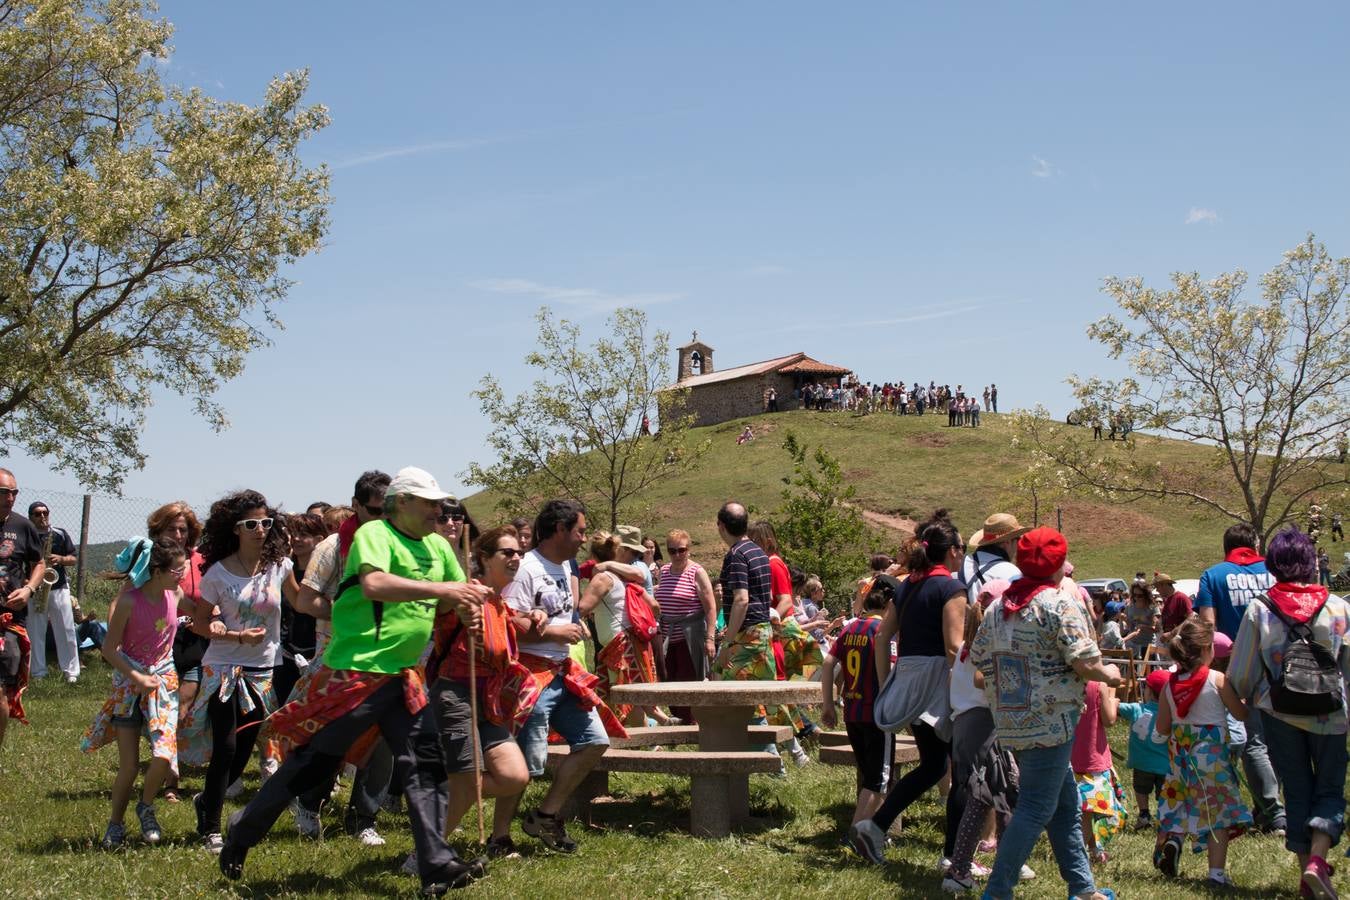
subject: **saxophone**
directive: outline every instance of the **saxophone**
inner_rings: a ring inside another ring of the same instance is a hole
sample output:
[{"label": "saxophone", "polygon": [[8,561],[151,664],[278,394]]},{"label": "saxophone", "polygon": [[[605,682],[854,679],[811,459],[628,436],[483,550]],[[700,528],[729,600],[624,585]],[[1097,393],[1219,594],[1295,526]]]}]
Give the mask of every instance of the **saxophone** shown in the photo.
[{"label": "saxophone", "polygon": [[[46,613],[51,587],[60,579],[54,567],[48,566],[42,582],[38,587],[33,597],[33,606],[34,612],[40,615]],[[42,558],[44,562],[50,557],[54,534],[54,529],[49,529],[44,542]]]}]

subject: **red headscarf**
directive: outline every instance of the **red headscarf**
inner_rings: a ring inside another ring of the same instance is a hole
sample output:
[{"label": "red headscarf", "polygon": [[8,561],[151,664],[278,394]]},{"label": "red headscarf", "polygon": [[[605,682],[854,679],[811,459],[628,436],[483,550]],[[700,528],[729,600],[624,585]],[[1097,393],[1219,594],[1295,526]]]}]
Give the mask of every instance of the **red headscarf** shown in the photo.
[{"label": "red headscarf", "polygon": [[1327,601],[1329,594],[1328,589],[1322,585],[1300,584],[1278,582],[1266,592],[1284,617],[1297,623],[1306,623],[1318,612]]}]

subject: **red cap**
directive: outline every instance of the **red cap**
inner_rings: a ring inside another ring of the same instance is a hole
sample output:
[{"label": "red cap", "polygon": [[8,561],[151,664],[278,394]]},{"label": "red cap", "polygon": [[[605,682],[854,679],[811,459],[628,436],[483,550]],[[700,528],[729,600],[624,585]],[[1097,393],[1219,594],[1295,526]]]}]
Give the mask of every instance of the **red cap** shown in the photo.
[{"label": "red cap", "polygon": [[1048,579],[1060,569],[1067,557],[1067,543],[1063,535],[1054,529],[1043,526],[1031,530],[1018,539],[1016,557],[1016,563],[1023,575],[1034,578]]},{"label": "red cap", "polygon": [[1162,669],[1154,669],[1146,676],[1146,685],[1157,697],[1161,698],[1166,685],[1170,677],[1170,673]]}]

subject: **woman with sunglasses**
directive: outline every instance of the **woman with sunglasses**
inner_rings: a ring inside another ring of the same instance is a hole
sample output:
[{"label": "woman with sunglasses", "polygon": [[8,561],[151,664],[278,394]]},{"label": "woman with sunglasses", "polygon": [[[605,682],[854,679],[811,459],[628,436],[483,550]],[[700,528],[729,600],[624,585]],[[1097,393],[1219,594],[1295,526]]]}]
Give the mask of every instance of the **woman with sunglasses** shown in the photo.
[{"label": "woman with sunglasses", "polygon": [[[474,646],[475,674],[479,702],[477,723],[473,721],[469,689],[469,634],[454,611],[438,614],[433,635],[434,650],[427,666],[431,700],[450,784],[447,830],[453,830],[474,802],[473,744],[475,729],[482,753],[484,797],[515,796],[524,790],[530,780],[524,756],[512,736],[512,711],[493,702],[512,679],[530,675],[519,661],[515,630],[501,593],[514,579],[523,555],[517,529],[507,524],[484,533],[474,545],[472,553],[473,573],[494,592],[482,607],[483,624]],[[488,856],[496,858],[513,855],[516,849],[510,836],[511,809],[501,803],[487,846]],[[532,629],[541,629],[548,618],[542,609],[529,613]]]},{"label": "woman with sunglasses", "polygon": [[228,495],[212,504],[201,549],[207,569],[201,583],[202,598],[196,616],[210,622],[211,643],[204,655],[201,688],[183,725],[179,751],[182,763],[208,765],[203,792],[194,797],[198,833],[211,853],[221,852],[221,814],[227,786],[240,777],[258,739],[261,722],[277,707],[273,686],[273,668],[280,655],[280,625],[283,597],[293,604],[298,592],[285,536],[264,496],[255,491],[247,490]]},{"label": "woman with sunglasses", "polygon": [[[654,593],[661,610],[660,618],[661,638],[665,641],[666,681],[703,681],[708,677],[711,660],[716,656],[715,640],[717,621],[717,610],[712,582],[704,568],[690,557],[691,540],[687,531],[677,529],[669,532],[665,541],[670,562],[661,568]],[[690,707],[671,707],[672,714],[683,721],[694,722]]]}]

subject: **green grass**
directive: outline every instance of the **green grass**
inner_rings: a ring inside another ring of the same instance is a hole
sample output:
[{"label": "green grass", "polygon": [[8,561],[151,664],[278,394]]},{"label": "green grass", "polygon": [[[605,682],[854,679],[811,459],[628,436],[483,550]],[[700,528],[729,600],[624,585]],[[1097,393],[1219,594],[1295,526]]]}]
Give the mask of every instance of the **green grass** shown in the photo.
[{"label": "green grass", "polygon": [[[641,498],[649,510],[638,523],[659,537],[676,526],[692,533],[694,558],[716,571],[723,552],[714,527],[717,508],[729,498],[751,505],[757,515],[772,514],[781,502],[784,477],[790,475],[790,459],[780,445],[789,428],[809,447],[824,446],[839,459],[848,482],[858,488],[860,507],[874,513],[921,519],[939,507],[948,507],[963,535],[973,534],[992,511],[1012,512],[1029,525],[1033,518],[1033,500],[1013,487],[1026,462],[1014,451],[1008,416],[984,415],[982,428],[946,428],[946,416],[855,415],[851,413],[795,411],[734,420],[694,431],[698,438],[711,438],[712,448],[694,473],[655,485]],[[1194,577],[1221,558],[1221,533],[1232,522],[1181,502],[1140,501],[1123,505],[1071,498],[1059,504],[1077,577],[1131,577],[1135,571],[1164,571],[1176,578]],[[1209,466],[1213,458],[1209,450],[1189,444],[1144,436],[1138,438],[1138,454],[1173,468]],[[480,524],[498,520],[493,497],[485,492],[467,500]],[[901,535],[882,529],[873,541],[873,548],[894,553]],[[1041,502],[1040,523],[1057,524],[1055,504]],[[735,439],[747,423],[756,428],[757,440],[738,446]],[[1096,445],[1101,453],[1122,453],[1122,444],[1104,441]]]},{"label": "green grass", "polygon": [[[117,762],[112,746],[89,756],[78,751],[79,736],[101,703],[109,672],[103,663],[86,654],[88,670],[77,687],[48,679],[30,691],[31,727],[12,725],[0,758],[0,828],[5,850],[0,856],[0,897],[327,897],[412,896],[417,880],[396,872],[412,841],[405,821],[382,813],[379,827],[390,843],[368,850],[330,826],[324,842],[300,841],[287,814],[281,818],[268,840],[250,854],[245,881],[234,885],[220,878],[214,861],[195,842],[190,804],[158,804],[167,844],[153,849],[138,844],[133,816],[129,849],[111,855],[95,848],[107,819],[107,794]],[[612,775],[613,800],[597,806],[598,829],[571,826],[582,847],[575,857],[550,856],[516,830],[525,858],[493,864],[489,878],[464,894],[489,897],[938,897],[941,889],[935,866],[941,847],[942,812],[935,791],[905,814],[905,831],[884,867],[867,866],[839,844],[852,809],[853,770],[817,764],[791,771],[787,780],[752,777],[752,812],[766,821],[763,829],[716,842],[689,837],[687,781],[657,776]],[[1203,858],[1185,854],[1182,880],[1167,882],[1150,868],[1152,835],[1126,833],[1110,847],[1114,858],[1099,870],[1099,883],[1115,888],[1122,898],[1205,898]],[[1297,878],[1292,858],[1274,838],[1249,836],[1234,842],[1229,866],[1243,897],[1293,896]],[[1065,891],[1043,840],[1030,862],[1041,877],[1020,889],[1018,897],[1063,899]],[[1123,751],[1127,737],[1120,726],[1113,732],[1113,746]],[[543,785],[531,785],[526,807],[536,801]],[[460,850],[469,850],[467,835],[456,838]]]}]

